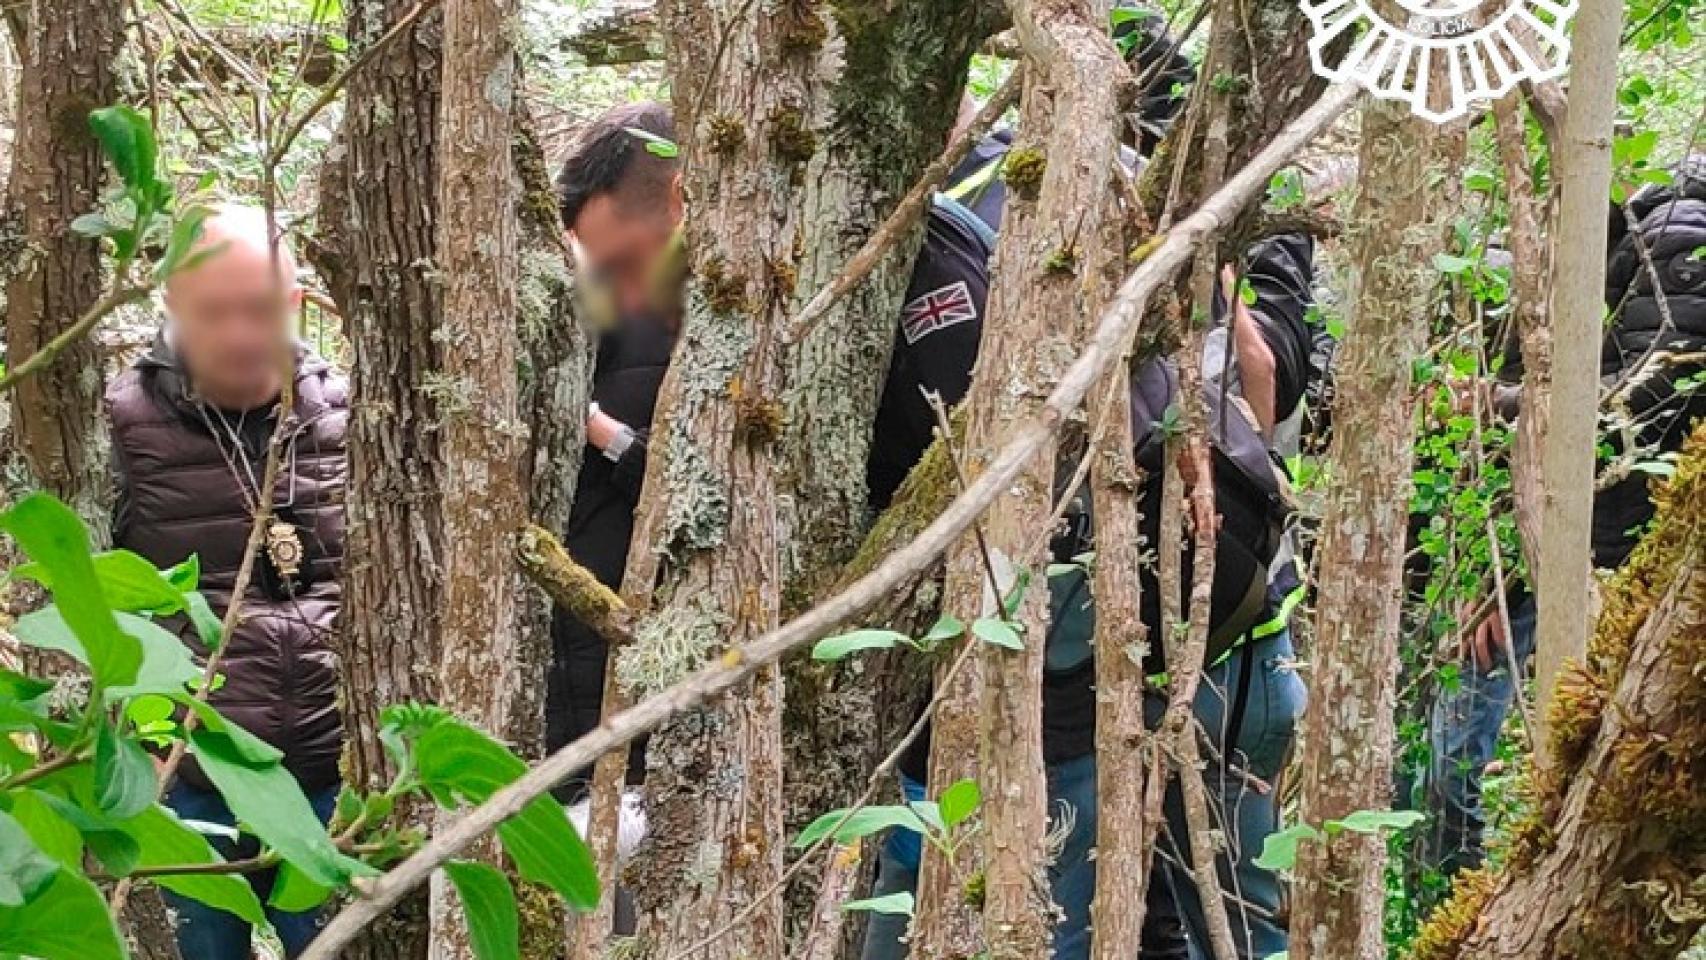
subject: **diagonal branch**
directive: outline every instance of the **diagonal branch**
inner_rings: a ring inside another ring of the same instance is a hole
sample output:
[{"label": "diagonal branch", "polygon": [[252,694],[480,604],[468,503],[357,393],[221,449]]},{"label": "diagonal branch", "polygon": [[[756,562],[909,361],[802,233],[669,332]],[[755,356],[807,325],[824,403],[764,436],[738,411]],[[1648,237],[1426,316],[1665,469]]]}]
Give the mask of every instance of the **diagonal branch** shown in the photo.
[{"label": "diagonal branch", "polygon": [[1157,240],[1099,321],[1085,349],[1067,369],[1039,415],[1026,423],[991,461],[987,469],[921,535],[841,593],[654,696],[611,717],[591,733],[562,748],[427,843],[421,850],[375,881],[359,883],[360,898],[332,920],[304,955],[302,960],[333,960],[362,929],[429,877],[435,869],[571,774],[605,753],[622,747],[676,715],[739,686],[784,656],[825,635],[885,598],[896,585],[922,572],[953,544],[1009,485],[1082,402],[1087,393],[1117,359],[1142,320],[1141,304],[1188,259],[1196,248],[1220,232],[1290,158],[1361,97],[1360,88],[1337,84],[1288,126],[1199,209]]}]

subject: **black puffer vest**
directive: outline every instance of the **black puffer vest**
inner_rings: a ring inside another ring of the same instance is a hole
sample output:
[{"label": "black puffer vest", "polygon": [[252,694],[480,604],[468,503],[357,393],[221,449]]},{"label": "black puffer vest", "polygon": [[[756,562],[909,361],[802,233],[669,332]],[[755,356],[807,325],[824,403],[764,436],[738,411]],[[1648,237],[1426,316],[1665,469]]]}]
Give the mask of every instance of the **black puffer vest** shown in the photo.
[{"label": "black puffer vest", "polygon": [[[294,405],[285,425],[286,446],[272,501],[276,517],[295,526],[304,551],[301,574],[287,584],[261,555],[244,597],[242,615],[220,664],[223,681],[209,699],[224,715],[285,752],[285,765],[308,790],[336,783],[343,728],[337,710],[337,661],[331,636],[341,601],[340,581],[344,542],[345,433],[348,414],[348,382],[305,348],[299,356]],[[200,586],[216,613],[225,615],[252,523],[251,512],[235,472],[232,440],[215,438],[216,413],[202,410],[169,348],[162,342],[110,385],[107,396],[119,479],[120,507],[115,527],[114,545],[135,551],[161,567],[179,563],[194,553],[200,561]],[[186,622],[177,631],[199,658],[207,652]],[[255,475],[261,474],[266,456],[264,439],[250,455]],[[206,787],[200,771],[186,764],[187,780]],[[271,415],[262,436],[271,435]]]}]

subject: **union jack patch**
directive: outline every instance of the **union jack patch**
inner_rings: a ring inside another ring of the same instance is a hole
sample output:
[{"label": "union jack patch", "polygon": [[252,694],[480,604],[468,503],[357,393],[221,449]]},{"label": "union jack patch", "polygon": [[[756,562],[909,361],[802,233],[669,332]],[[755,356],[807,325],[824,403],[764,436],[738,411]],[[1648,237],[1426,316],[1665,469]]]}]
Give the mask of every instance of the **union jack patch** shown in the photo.
[{"label": "union jack patch", "polygon": [[903,309],[902,330],[907,343],[912,346],[925,336],[950,326],[977,319],[978,313],[966,282],[962,280],[922,295],[907,303]]}]

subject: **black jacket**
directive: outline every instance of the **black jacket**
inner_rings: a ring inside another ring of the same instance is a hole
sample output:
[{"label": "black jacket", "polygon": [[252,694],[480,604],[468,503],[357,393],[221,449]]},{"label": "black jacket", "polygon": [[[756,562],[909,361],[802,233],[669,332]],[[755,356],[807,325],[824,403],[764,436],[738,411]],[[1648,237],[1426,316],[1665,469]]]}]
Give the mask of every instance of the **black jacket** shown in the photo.
[{"label": "black jacket", "polygon": [[[1706,414],[1706,389],[1679,390],[1677,384],[1706,370],[1706,283],[1706,160],[1703,156],[1680,167],[1671,186],[1645,188],[1628,201],[1628,212],[1636,223],[1632,230],[1622,209],[1612,210],[1605,304],[1613,317],[1602,351],[1601,376],[1610,393],[1610,444],[1619,454],[1624,447],[1619,421],[1631,421],[1643,457],[1679,449],[1693,422]],[[1595,501],[1593,540],[1596,566],[1619,566],[1627,557],[1654,511],[1647,473],[1636,472],[1601,490]],[[1658,274],[1658,283],[1645,265],[1639,245],[1644,245]],[[1666,327],[1661,297],[1674,325]]]}]

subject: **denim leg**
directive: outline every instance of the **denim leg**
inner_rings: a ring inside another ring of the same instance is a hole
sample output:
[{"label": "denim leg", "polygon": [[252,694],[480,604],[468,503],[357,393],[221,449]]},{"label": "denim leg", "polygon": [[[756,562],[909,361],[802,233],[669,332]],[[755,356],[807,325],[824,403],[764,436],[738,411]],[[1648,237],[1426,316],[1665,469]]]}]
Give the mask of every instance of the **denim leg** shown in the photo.
[{"label": "denim leg", "polygon": [[[1267,837],[1278,829],[1279,809],[1272,787],[1284,764],[1306,704],[1306,691],[1294,668],[1294,654],[1289,633],[1282,632],[1237,649],[1229,660],[1205,672],[1194,704],[1196,716],[1221,758],[1205,757],[1204,779],[1212,827],[1222,832],[1229,856],[1218,857],[1217,871],[1239,958],[1261,958],[1287,950],[1287,933],[1280,919],[1283,891],[1279,876],[1253,864]],[[1190,932],[1193,954],[1207,956],[1207,923],[1195,885],[1189,874],[1189,839],[1182,794],[1176,781],[1165,797],[1167,830],[1157,851]],[[1245,665],[1252,669],[1238,731],[1228,731]],[[1150,696],[1145,709],[1155,721],[1164,709],[1162,697]]]},{"label": "denim leg", "polygon": [[1063,914],[1053,933],[1054,960],[1088,960],[1090,944],[1090,910],[1095,891],[1095,867],[1092,855],[1097,833],[1096,756],[1090,754],[1047,767],[1051,830],[1064,835],[1061,847],[1050,870],[1052,897]]},{"label": "denim leg", "polygon": [[[1465,663],[1457,690],[1440,693],[1429,714],[1430,750],[1427,802],[1436,817],[1426,837],[1424,857],[1446,875],[1479,866],[1484,858],[1485,813],[1481,794],[1483,770],[1494,757],[1500,732],[1516,697],[1516,680],[1501,650],[1496,664],[1484,671],[1472,662]],[[1525,663],[1534,651],[1536,609],[1532,597],[1511,611],[1511,641],[1518,663]]]},{"label": "denim leg", "polygon": [[[175,933],[181,956],[201,960],[247,960],[251,955],[251,928],[248,923],[234,915],[161,888],[162,897],[176,915]],[[164,797],[164,804],[186,821],[197,821],[225,827],[232,827],[235,819],[218,793],[197,788],[179,780]],[[243,847],[253,848],[251,838],[232,839],[210,835],[208,839],[216,851],[228,861],[245,856]]]},{"label": "denim leg", "polygon": [[[877,874],[871,896],[876,897],[916,890],[922,851],[922,841],[918,834],[905,830],[893,829],[884,839],[879,849]],[[905,915],[872,913],[868,919],[861,960],[905,960],[909,952],[906,937],[909,920]],[[924,800],[926,791],[924,785],[902,774],[900,778],[905,799],[909,802]]]},{"label": "denim leg", "polygon": [[[252,931],[250,924],[231,914],[162,889],[163,897],[177,915],[176,935],[182,957],[198,960],[250,960]],[[184,819],[232,828],[236,820],[218,792],[201,789],[180,780],[168,793],[164,803]],[[268,908],[267,914],[289,957],[300,956],[317,932],[323,919],[321,912],[287,913]],[[236,839],[210,836],[209,841],[224,859],[231,860],[255,856],[259,851],[258,841],[244,834]],[[310,804],[323,823],[331,819],[338,790],[335,785],[308,793]],[[263,871],[247,878],[264,904],[276,878],[276,871]]]}]

